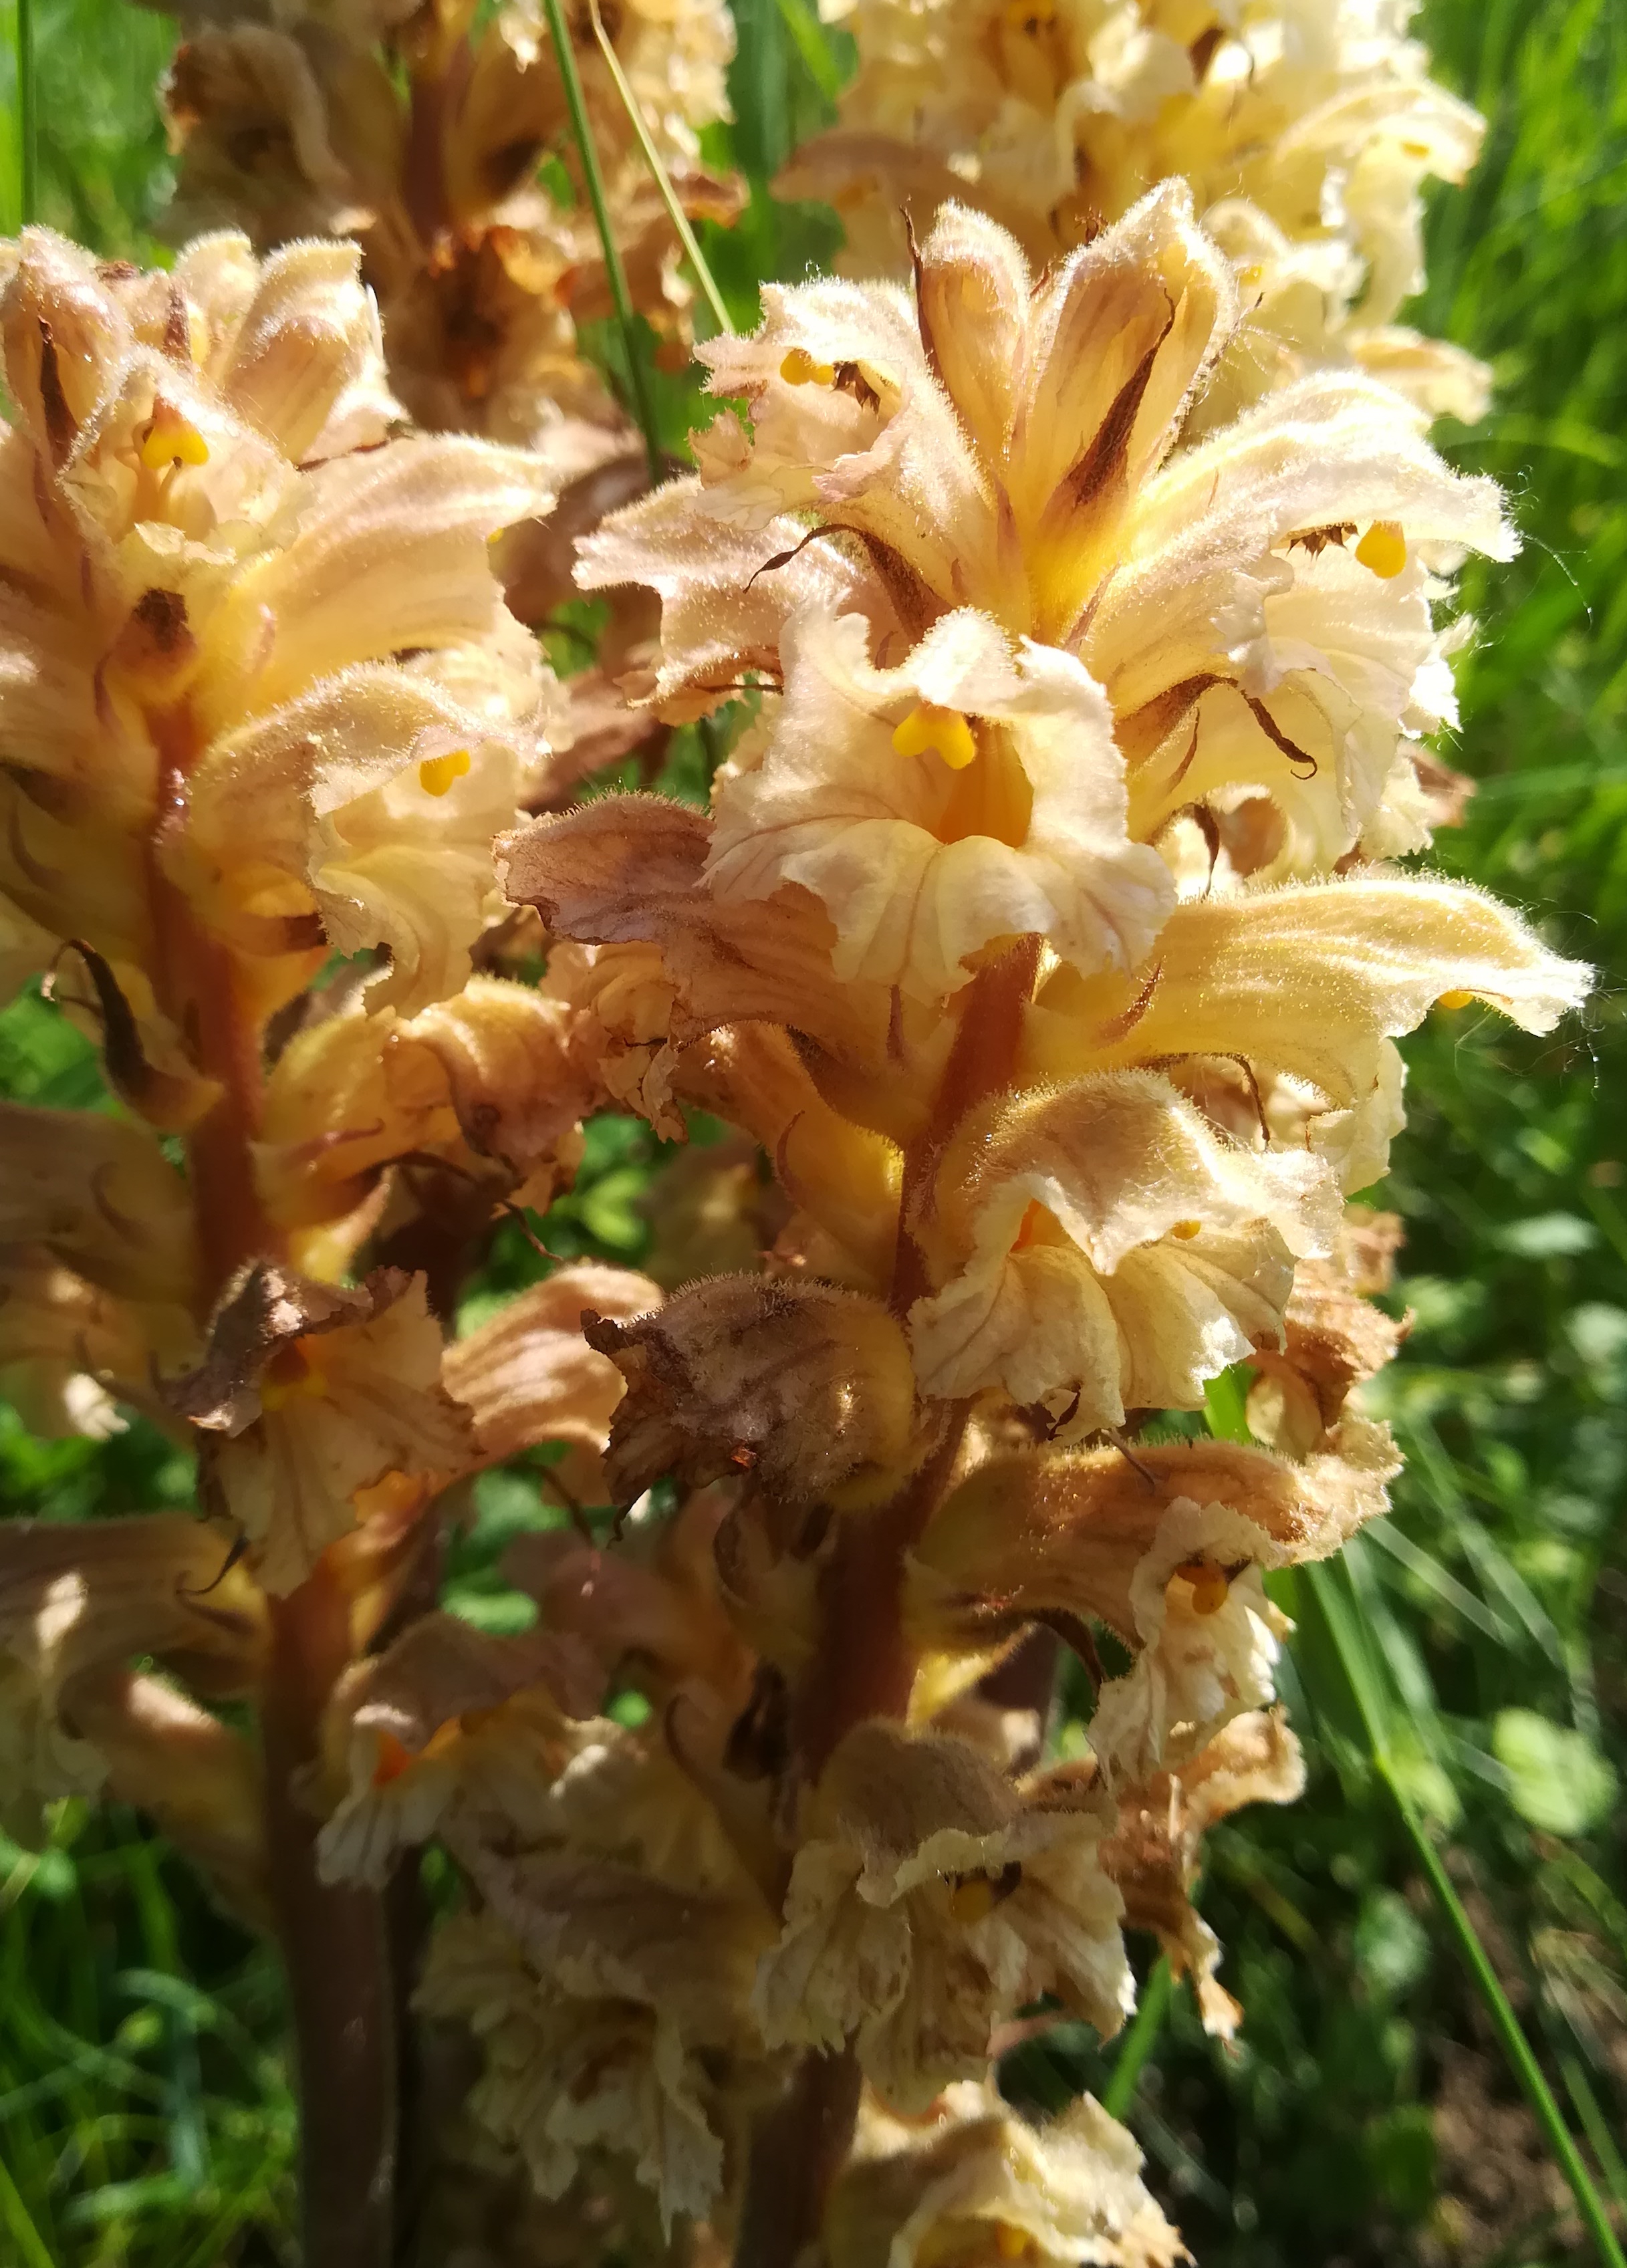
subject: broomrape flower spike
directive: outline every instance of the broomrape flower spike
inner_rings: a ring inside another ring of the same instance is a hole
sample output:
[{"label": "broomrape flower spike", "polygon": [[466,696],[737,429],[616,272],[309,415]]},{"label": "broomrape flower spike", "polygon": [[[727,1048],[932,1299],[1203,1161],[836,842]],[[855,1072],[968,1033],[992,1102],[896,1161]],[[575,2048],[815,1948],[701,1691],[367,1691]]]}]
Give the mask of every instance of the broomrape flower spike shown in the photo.
[{"label": "broomrape flower spike", "polygon": [[[518,0],[489,13],[460,0],[431,7],[280,5],[269,14],[248,0],[173,0],[182,37],[160,92],[178,166],[168,226],[179,236],[230,223],[263,251],[291,238],[354,236],[380,306],[390,380],[402,405],[428,429],[462,431],[539,448],[565,481],[626,455],[637,441],[578,345],[578,328],[632,305],[654,325],[664,360],[685,360],[694,293],[679,268],[690,216],[726,220],[739,209],[739,188],[701,165],[700,131],[728,115],[724,78],[733,51],[733,23],[720,0],[634,0],[618,8],[606,61],[578,5],[563,58],[552,45],[545,0]],[[565,168],[571,192],[558,197],[538,173],[546,160]],[[646,172],[645,141],[666,174],[660,184]]]},{"label": "broomrape flower spike", "polygon": [[[657,1287],[610,1269],[565,1279],[449,1352],[441,1318],[499,1208],[568,1181],[597,1087],[569,1005],[494,974],[487,940],[504,917],[490,845],[551,754],[558,706],[550,674],[503,602],[489,548],[501,530],[552,508],[555,481],[536,455],[473,438],[404,436],[354,246],[313,241],[259,259],[235,232],[200,239],[166,275],[98,263],[46,230],[0,247],[0,335],[15,420],[0,437],[0,748],[6,780],[0,902],[10,990],[35,976],[97,1045],[116,1109],[0,1111],[0,1368],[41,1430],[106,1435],[133,1405],[197,1447],[200,1519],[139,1515],[81,1528],[13,1522],[0,1540],[0,1807],[20,1833],[58,1796],[106,1792],[150,1810],[244,1919],[276,1933],[289,1960],[305,2110],[306,2258],[319,2268],[389,2258],[394,2128],[389,1963],[380,1902],[324,1888],[306,1788],[321,1757],[324,1713],[418,1578],[443,1489],[543,1438],[568,1442],[591,1497],[616,1380],[575,1332],[583,1304],[612,1316],[646,1308]],[[252,1742],[211,1711],[241,1702],[258,1722]],[[332,952],[353,963],[322,995],[309,989]]]},{"label": "broomrape flower spike", "polygon": [[[696,468],[605,522],[534,453],[475,435],[407,433],[357,252],[328,235],[259,258],[243,235],[204,237],[165,276],[102,267],[43,231],[0,254],[0,332],[17,421],[0,442],[0,929],[14,986],[37,973],[99,1048],[114,1108],[0,1110],[0,1367],[38,1424],[104,1433],[139,1408],[196,1448],[199,1513],[0,1531],[0,1815],[19,1834],[64,1793],[137,1802],[286,1955],[298,2038],[308,2268],[382,2268],[394,2257],[394,2044],[412,2014],[467,2029],[476,2074],[424,2169],[425,2213],[527,2194],[552,2251],[856,2268],[1004,2262],[1167,2268],[1184,2255],[1122,2125],[1087,2097],[1040,2127],[1002,2102],[995,2065],[1015,2018],[1042,2000],[1107,2040],[1134,2014],[1137,1933],[1222,2039],[1248,2021],[1196,1895],[1208,1828],[1304,1781],[1275,1682],[1288,1625],[1264,1587],[1270,1571],[1328,1561],[1387,1505],[1395,1447],[1358,1398],[1399,1337],[1375,1307],[1400,1227],[1357,1206],[1402,1127],[1401,1039],[1443,1000],[1550,1031],[1590,981],[1489,896],[1390,863],[1428,843],[1427,735],[1451,713],[1449,578],[1462,552],[1513,553],[1496,489],[1452,474],[1347,339],[1256,398],[1234,380],[1251,306],[1232,245],[1164,166],[1042,270],[990,213],[943,199],[899,284],[766,286],[762,330],[703,350],[727,410],[694,439]],[[647,793],[557,805],[563,702],[495,579],[491,541],[520,519],[541,526],[539,583],[621,590],[620,659],[661,619],[643,682],[663,724],[758,696],[704,811]],[[562,1263],[447,1337],[493,1223],[569,1187],[589,1114],[609,1108],[681,1142],[697,1109],[730,1130],[656,1176],[650,1272]],[[428,140],[456,90],[506,117],[520,35],[505,16],[484,84],[461,16],[355,5],[219,33],[267,65],[395,43]],[[475,1475],[523,1456],[538,1502],[501,1568],[535,1622],[497,1637],[433,1604],[440,1535]],[[986,1680],[1034,1640],[1075,1653],[1090,1711],[1065,1757]],[[433,1838],[460,1887],[411,1982],[387,1933],[394,1884]],[[1167,54],[1132,7],[1113,20],[1196,131],[1224,39]],[[991,26],[1060,64],[1074,18],[1043,9]],[[1239,1438],[1167,1437],[1226,1378]]]},{"label": "broomrape flower spike", "polygon": [[[1274,1690],[1285,1622],[1263,1587],[1269,1569],[1324,1559],[1385,1506],[1395,1446],[1351,1395],[1394,1351],[1396,1331],[1373,1307],[1396,1236],[1346,1199],[1380,1176],[1402,1116],[1398,1036],[1462,993],[1545,1032],[1589,982],[1488,897],[1383,863],[1427,842],[1423,740],[1450,709],[1448,577],[1461,550],[1513,551],[1496,490],[1448,472],[1391,393],[1349,365],[1309,373],[1232,418],[1200,418],[1244,314],[1232,267],[1168,183],[1035,280],[1018,244],[985,215],[950,203],[914,252],[912,284],[767,286],[761,333],[703,347],[717,391],[746,402],[692,438],[698,472],[619,513],[581,547],[582,584],[653,589],[664,610],[652,701],[669,720],[697,716],[755,681],[758,713],[715,782],[710,818],[650,796],[608,797],[504,838],[499,871],[556,939],[550,980],[589,1022],[617,1095],[674,1134],[688,1103],[727,1119],[773,1160],[776,1206],[721,1168],[707,1201],[739,1209],[762,1265],[687,1283],[652,1316],[584,1328],[623,1377],[605,1467],[616,1500],[637,1507],[664,1477],[713,1536],[703,1586],[746,1659],[714,1651],[666,1734],[762,1900],[751,1988],[733,2020],[771,2077],[707,2210],[748,2259],[967,2257],[1170,2260],[1179,2242],[1140,2187],[1132,2146],[1093,2105],[1064,2131],[1006,2127],[987,2088],[990,2042],[1042,1993],[1108,2036],[1134,2005],[1122,1933],[1150,1930],[1220,2036],[1246,2021],[1193,1896],[1204,1829],[1248,1801],[1292,1801],[1304,1775]],[[1077,1762],[1046,1762],[1027,1718],[981,1698],[984,1674],[1038,1629],[1077,1651],[1097,1697]],[[1254,1440],[1137,1442],[1151,1412],[1204,1409],[1209,1382],[1241,1366]],[[558,1586],[540,1591],[552,1628],[616,1620]],[[548,1832],[524,1826],[537,1899],[514,1909],[541,1932]],[[1104,1675],[1101,1631],[1130,1660]]]},{"label": "broomrape flower spike", "polygon": [[1461,350],[1396,323],[1397,309],[1423,284],[1421,187],[1430,178],[1461,182],[1475,161],[1485,128],[1476,112],[1429,79],[1427,53],[1406,34],[1414,0],[1241,0],[1241,5],[1158,0],[827,0],[822,12],[857,40],[859,69],[841,99],[839,124],[799,150],[776,184],[780,195],[828,198],[845,223],[847,273],[908,272],[907,214],[922,236],[947,202],[974,204],[1012,232],[1036,265],[1066,254],[1123,217],[1159,180],[1182,176],[1237,277],[1245,315],[1192,418],[1205,430],[1263,393],[1320,365],[1360,365],[1397,387],[1422,414],[1474,421],[1485,410],[1490,373]]}]

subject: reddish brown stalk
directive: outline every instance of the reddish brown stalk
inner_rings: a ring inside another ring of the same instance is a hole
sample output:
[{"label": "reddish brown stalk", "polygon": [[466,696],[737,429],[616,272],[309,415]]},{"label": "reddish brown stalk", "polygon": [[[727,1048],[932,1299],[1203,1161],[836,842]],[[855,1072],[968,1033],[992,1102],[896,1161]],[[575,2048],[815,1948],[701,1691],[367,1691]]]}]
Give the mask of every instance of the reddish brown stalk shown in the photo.
[{"label": "reddish brown stalk", "polygon": [[396,2143],[393,1994],[382,1899],[377,1892],[320,1881],[313,1852],[319,1823],[299,1801],[297,1776],[315,1756],[323,1705],[351,1653],[348,1602],[321,1565],[303,1587],[273,1606],[273,1655],[261,1703],[269,1888],[287,1972],[295,2036],[301,2124],[302,2268],[387,2268],[392,2256]]},{"label": "reddish brown stalk", "polygon": [[[304,2268],[388,2268],[392,2250],[396,2123],[394,2031],[383,1899],[375,1892],[321,1884],[315,1868],[316,1820],[299,1802],[297,1777],[317,1756],[322,1709],[352,1653],[349,1602],[322,1567],[289,1597],[271,1602],[273,1647],[261,1699],[269,1899],[287,1972],[295,2035],[301,2119],[301,2205]],[[252,1157],[262,1100],[262,1035],[227,947],[198,926],[188,901],[164,873],[162,819],[153,835],[148,876],[159,1002],[182,1035],[197,1071],[219,1084],[221,1096],[188,1135],[188,1157],[202,1260],[201,1320],[245,1259],[280,1256],[281,1241],[260,1200]],[[178,810],[197,744],[185,709],[152,721],[165,768],[159,812]]]},{"label": "reddish brown stalk", "polygon": [[[819,1641],[792,1705],[793,1772],[798,1786],[815,1782],[843,1734],[867,1717],[901,1717],[907,1710],[917,1664],[902,1624],[904,1558],[943,1497],[960,1453],[970,1405],[952,1407],[933,1452],[903,1490],[882,1509],[843,1517],[819,1587]],[[744,2209],[734,2255],[735,2268],[787,2268],[817,2242],[829,2184],[847,2154],[858,2102],[858,2078],[850,2057],[805,2057],[784,2101],[762,2119],[752,2139]],[[1027,936],[978,975],[967,989],[956,1037],[926,1130],[906,1155],[891,1305],[901,1319],[929,1287],[924,1255],[913,1232],[944,1151],[965,1114],[1010,1084],[1027,1001],[1031,998],[1039,964],[1040,939]]]},{"label": "reddish brown stalk", "polygon": [[825,2196],[848,2153],[858,2104],[861,2078],[852,2056],[810,2054],[799,2066],[783,2098],[762,2120],[755,2135],[736,2244],[735,2268],[795,2268],[822,2218]]}]

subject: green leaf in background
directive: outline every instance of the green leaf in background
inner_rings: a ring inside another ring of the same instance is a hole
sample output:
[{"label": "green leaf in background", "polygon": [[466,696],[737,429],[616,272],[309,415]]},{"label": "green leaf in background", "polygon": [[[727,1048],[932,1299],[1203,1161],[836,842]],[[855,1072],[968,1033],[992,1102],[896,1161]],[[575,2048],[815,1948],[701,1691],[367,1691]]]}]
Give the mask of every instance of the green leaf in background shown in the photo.
[{"label": "green leaf in background", "polygon": [[1609,1815],[1617,1792],[1617,1776],[1610,1762],[1579,1732],[1565,1728],[1526,1708],[1506,1708],[1498,1712],[1492,1724],[1491,1749],[1507,1776],[1509,1796],[1516,1809],[1532,1826],[1557,1836],[1579,1836],[1599,1825]]}]

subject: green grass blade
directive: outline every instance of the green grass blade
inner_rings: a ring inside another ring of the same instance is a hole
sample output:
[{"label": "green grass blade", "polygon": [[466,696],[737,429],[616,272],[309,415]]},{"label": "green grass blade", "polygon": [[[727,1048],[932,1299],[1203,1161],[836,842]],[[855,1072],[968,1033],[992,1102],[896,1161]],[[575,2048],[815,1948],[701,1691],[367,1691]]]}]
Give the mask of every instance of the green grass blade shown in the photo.
[{"label": "green grass blade", "polygon": [[604,184],[569,31],[564,20],[561,0],[544,0],[544,8],[607,269],[607,278],[628,361],[629,379],[637,419],[644,437],[652,482],[659,483],[664,469],[652,398],[625,272],[609,214]]},{"label": "green grass blade", "polygon": [[25,226],[34,221],[38,213],[38,140],[37,92],[33,0],[15,0],[15,34],[18,123],[19,207],[21,222]]},{"label": "green grass blade", "polygon": [[823,97],[834,106],[842,91],[842,75],[817,17],[806,0],[778,0],[779,11],[806,70]]},{"label": "green grass blade", "polygon": [[1115,2118],[1123,2119],[1133,2098],[1142,2071],[1154,2046],[1167,2013],[1173,1984],[1173,1975],[1167,1956],[1160,1955],[1149,1972],[1139,2002],[1102,2095],[1102,2107]]},{"label": "green grass blade", "polygon": [[1627,2268],[1627,2261],[1603,2204],[1517,2017],[1433,1843],[1395,1772],[1384,1733],[1367,1650],[1356,1626],[1360,1609],[1344,1594],[1329,1566],[1316,1564],[1303,1571],[1323,1614],[1366,1734],[1374,1771],[1389,1795],[1451,1935],[1479,1994],[1506,2057],[1572,2191],[1601,2261],[1609,2268]]},{"label": "green grass blade", "polygon": [[41,2238],[6,2167],[4,2159],[0,2159],[0,2220],[18,2249],[18,2257],[24,2268],[56,2268],[51,2253]]},{"label": "green grass blade", "polygon": [[1579,2122],[1598,2161],[1616,2205],[1627,2215],[1627,2161],[1611,2132],[1594,2090],[1579,2058],[1567,2051],[1558,2055],[1559,2066]]},{"label": "green grass blade", "polygon": [[642,113],[603,24],[597,0],[588,0],[593,27],[607,66],[646,162],[720,334],[733,335],[733,327],[710,268],[674,189],[668,171],[646,127]]}]

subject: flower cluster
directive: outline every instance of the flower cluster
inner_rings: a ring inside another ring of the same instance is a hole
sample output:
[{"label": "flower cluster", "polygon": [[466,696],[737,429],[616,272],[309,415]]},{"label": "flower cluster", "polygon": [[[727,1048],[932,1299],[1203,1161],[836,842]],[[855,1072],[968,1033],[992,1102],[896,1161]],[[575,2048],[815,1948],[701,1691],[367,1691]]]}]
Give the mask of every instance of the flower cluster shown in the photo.
[{"label": "flower cluster", "polygon": [[[558,806],[571,718],[493,573],[492,539],[538,522],[556,579],[578,532],[546,455],[468,433],[403,434],[413,362],[396,298],[391,369],[355,247],[203,237],[166,275],[101,265],[40,230],[0,253],[0,329],[15,422],[0,442],[0,936],[12,986],[37,975],[100,1049],[110,1108],[0,1108],[0,1367],[38,1427],[103,1432],[137,1408],[198,1452],[200,1513],[0,1530],[0,1808],[20,1829],[42,1800],[107,1789],[151,1811],[246,1917],[280,1933],[305,2015],[333,2004],[332,2052],[303,2058],[306,2118],[351,2151],[377,2259],[390,2090],[346,2077],[390,2052],[390,1886],[434,1838],[462,1885],[415,1983],[418,2016],[479,2056],[424,2183],[435,2227],[530,2198],[505,2258],[814,2258],[837,2268],[1017,2261],[1167,2268],[1183,2255],[1125,2133],[1088,2097],[1046,2127],[1016,2116],[994,2082],[1014,2027],[1070,2019],[1112,2036],[1136,2004],[1127,1932],[1152,1937],[1223,2038],[1243,2019],[1195,1895],[1207,1828],[1303,1780],[1275,1679],[1287,1624],[1269,1579],[1331,1553],[1384,1508],[1395,1447],[1357,1398],[1402,1329],[1380,1309],[1396,1227],[1359,1205],[1402,1124],[1401,1035],[1474,1000],[1544,1033],[1589,982],[1486,895],[1395,865],[1430,840],[1430,733],[1452,717],[1450,578],[1462,555],[1515,549],[1494,487],[1454,475],[1346,339],[1263,392],[1236,384],[1255,320],[1228,238],[1130,136],[1140,71],[1228,180],[1246,110],[1267,195],[1314,63],[1342,101],[1357,65],[1245,4],[1236,38],[1130,7],[1079,31],[1125,104],[1071,102],[1068,163],[1113,173],[1115,218],[1043,269],[988,211],[943,202],[900,284],[765,286],[762,329],[702,350],[726,409],[692,441],[696,466],[582,538],[576,578],[661,624],[650,705],[673,726],[739,705],[709,811],[649,792]],[[336,10],[195,27],[173,84],[248,87],[281,122],[263,144],[200,97],[187,113],[186,196],[246,170],[278,204],[265,230],[361,222],[375,273],[426,143],[449,202],[414,211],[410,274],[438,289],[435,229],[475,241],[548,139],[555,92],[512,13],[468,40],[465,15]],[[606,1106],[683,1142],[698,1111],[728,1129],[655,1182],[650,1271],[558,1263],[458,1336],[446,1327],[497,1219],[548,1207]],[[437,1605],[438,1547],[475,1475],[538,1449],[557,1520],[516,1534],[503,1563],[526,1625],[494,1636]],[[1365,125],[1314,145],[1363,215],[1417,179],[1385,158],[1423,83],[1382,22]],[[431,356],[453,391],[415,399],[446,425],[533,430]],[[1048,1722],[1057,1649],[1076,1656],[1089,1716],[1058,1743]],[[652,56],[711,53],[683,8],[648,17]],[[1228,1373],[1248,1420],[1215,1437],[1202,1417]],[[385,36],[411,91],[406,129],[371,42]],[[1379,298],[1395,216],[1361,240]],[[336,159],[342,114],[379,163]]]},{"label": "flower cluster", "polygon": [[[560,76],[537,0],[512,0],[478,20],[471,0],[430,7],[399,0],[275,8],[173,0],[184,33],[162,92],[180,173],[170,220],[180,235],[227,225],[244,229],[261,251],[303,236],[355,237],[381,306],[391,385],[423,426],[547,446],[562,471],[585,470],[621,427],[620,414],[577,347],[577,326],[611,313],[602,252],[584,195]],[[700,166],[698,130],[728,114],[724,80],[734,39],[722,0],[604,0],[602,21],[684,205],[694,216],[732,217],[737,193]],[[594,40],[589,6],[582,0],[568,12],[622,254],[637,303],[685,360],[690,290],[678,271],[678,245]],[[564,167],[556,196],[538,173],[545,158]]]},{"label": "flower cluster", "polygon": [[1405,33],[1415,0],[836,0],[823,11],[856,34],[860,70],[843,99],[841,125],[799,151],[780,183],[784,194],[829,196],[844,216],[854,273],[901,272],[906,265],[905,211],[922,234],[945,202],[968,202],[1003,223],[1037,264],[1074,250],[1167,177],[1187,179],[1206,226],[1233,262],[1248,312],[1198,416],[1209,426],[1307,369],[1352,360],[1403,391],[1425,413],[1476,419],[1483,410],[1488,374],[1463,351],[1395,323],[1396,310],[1422,284],[1420,186],[1429,177],[1460,181],[1476,158],[1483,127],[1477,114],[1429,79],[1427,54]]},{"label": "flower cluster", "polygon": [[[409,1702],[411,1633],[357,1689],[327,1863],[351,1874],[433,1822],[461,1861],[477,1904],[431,1961],[425,2005],[472,2024],[487,2054],[473,2107],[550,2197],[575,2193],[619,2153],[659,2204],[751,2243],[760,2214],[800,2212],[835,2267],[883,2257],[1169,2261],[1178,2241],[1139,2183],[1132,2146],[1093,2104],[1049,2132],[1014,2122],[988,2088],[1005,2026],[1038,2002],[1112,2035],[1134,2002],[1124,1930],[1152,1931],[1222,2036],[1240,2021],[1192,1892],[1204,1829],[1246,1802],[1292,1799],[1302,1771],[1273,1683],[1285,1621],[1265,1587],[1270,1572],[1329,1554],[1385,1506],[1393,1445],[1350,1396],[1392,1353],[1399,1329],[1373,1307],[1394,1235],[1345,1199],[1380,1176],[1402,1113],[1397,1039],[1437,1004],[1478,1000],[1546,1031],[1587,983],[1489,898],[1386,863],[1428,840],[1417,755],[1452,700],[1440,613],[1459,556],[1513,548],[1493,489],[1451,474],[1367,374],[1316,372],[1200,439],[1189,412],[1240,319],[1232,267],[1168,183],[1035,283],[1018,244],[984,215],[951,206],[918,250],[912,291],[826,282],[769,291],[761,333],[704,348],[717,392],[746,403],[693,438],[699,473],[630,506],[582,546],[584,583],[660,592],[662,713],[693,718],[750,689],[755,713],[702,812],[652,796],[607,796],[511,835],[498,866],[549,938],[548,987],[578,1014],[606,1089],[675,1136],[693,1107],[720,1116],[773,1160],[775,1204],[727,1150],[703,1195],[689,1160],[670,1209],[692,1254],[698,1212],[747,1223],[733,1272],[701,1275],[642,1314],[588,1314],[585,1341],[621,1373],[603,1474],[633,1525],[619,1555],[573,1540],[518,1547],[510,1572],[539,1602],[538,1644],[587,1649],[597,1710],[631,1686],[650,1716],[574,1718],[563,1690]],[[1096,1693],[1079,1753],[1046,1757],[1039,1710],[1002,1705],[983,1681],[1060,1643],[1079,1656]],[[1241,1365],[1252,1440],[1210,1440],[1187,1414]]]},{"label": "flower cluster", "polygon": [[[56,1003],[96,1042],[116,1110],[4,1106],[0,1357],[6,1389],[38,1431],[107,1432],[134,1406],[200,1448],[205,1523],[138,1517],[83,1532],[12,1527],[0,1540],[7,1721],[0,1790],[9,1808],[105,1783],[155,1809],[223,1872],[251,1911],[264,1902],[251,1751],[200,1705],[261,1688],[269,1622],[317,1578],[354,1602],[360,1632],[384,1613],[430,1538],[420,1515],[438,1490],[547,1428],[534,1380],[514,1376],[515,1333],[548,1344],[549,1313],[512,1316],[445,1388],[439,1308],[461,1249],[511,1198],[541,1202],[571,1171],[595,1086],[571,1054],[571,1010],[497,974],[489,946],[504,918],[490,847],[549,752],[556,688],[493,578],[489,540],[552,499],[539,460],[475,438],[401,438],[354,247],[302,244],[261,261],[236,234],[200,239],[167,275],[97,263],[46,231],[0,252],[6,387],[18,415],[0,444],[0,731],[6,815],[0,913],[8,990],[42,971]],[[144,1654],[180,1682],[131,1668]]]}]

